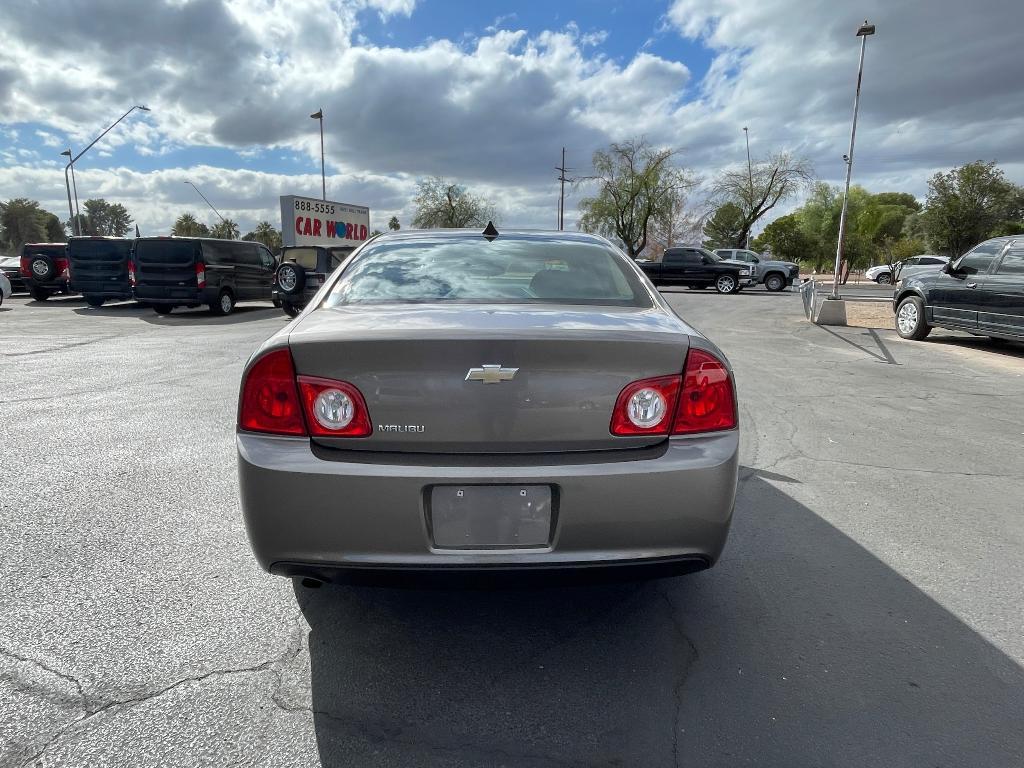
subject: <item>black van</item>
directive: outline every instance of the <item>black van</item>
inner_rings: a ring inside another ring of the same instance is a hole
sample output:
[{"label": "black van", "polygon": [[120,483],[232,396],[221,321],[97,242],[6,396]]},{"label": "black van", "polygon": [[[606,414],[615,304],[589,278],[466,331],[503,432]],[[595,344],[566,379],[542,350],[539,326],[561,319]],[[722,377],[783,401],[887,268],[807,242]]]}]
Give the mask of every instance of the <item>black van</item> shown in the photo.
[{"label": "black van", "polygon": [[99,307],[108,299],[127,300],[132,298],[132,290],[129,280],[129,263],[133,242],[131,238],[98,237],[72,237],[68,242],[67,253],[70,264],[70,287],[72,291],[81,293],[90,306]]},{"label": "black van", "polygon": [[138,301],[152,305],[159,314],[168,314],[177,306],[194,307],[206,304],[214,315],[230,314],[238,301],[271,299],[276,261],[267,247],[255,242],[200,238],[154,237],[137,239],[134,246],[130,271],[134,286],[134,295]]},{"label": "black van", "polygon": [[35,243],[23,245],[20,261],[20,274],[24,278],[33,299],[37,301],[44,301],[56,292],[71,294],[68,279],[69,270],[65,243]]}]

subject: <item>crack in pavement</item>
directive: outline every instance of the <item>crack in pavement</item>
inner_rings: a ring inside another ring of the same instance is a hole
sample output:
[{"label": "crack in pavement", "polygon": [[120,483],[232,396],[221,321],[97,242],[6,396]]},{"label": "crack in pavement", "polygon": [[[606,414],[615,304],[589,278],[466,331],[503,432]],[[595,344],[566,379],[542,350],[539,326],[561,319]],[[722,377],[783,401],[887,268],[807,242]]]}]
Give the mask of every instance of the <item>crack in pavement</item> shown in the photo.
[{"label": "crack in pavement", "polygon": [[86,346],[113,339],[117,339],[121,337],[114,335],[101,337],[93,339],[63,343],[53,347],[48,347],[44,349],[37,349],[24,352],[8,352],[0,353],[0,357],[20,357],[64,351],[69,349]]},{"label": "crack in pavement", "polygon": [[[0,653],[20,663],[32,665],[55,677],[63,680],[73,685],[77,691],[78,701],[77,706],[84,710],[88,710],[88,699],[79,680],[72,676],[55,669],[41,661],[20,654],[5,648],[0,647]],[[22,692],[55,700],[63,704],[62,697],[59,693],[47,690],[41,691],[36,686],[13,675],[3,674],[0,678],[8,680],[16,689]]]},{"label": "crack in pavement", "polygon": [[680,719],[683,703],[682,690],[689,678],[693,668],[699,660],[700,654],[694,642],[686,633],[665,586],[657,585],[654,590],[662,598],[668,610],[668,616],[676,633],[690,651],[689,660],[676,679],[673,688],[674,703],[672,743],[673,764],[678,768],[681,764],[679,749]]},{"label": "crack in pavement", "polygon": [[[290,641],[279,655],[271,659],[248,667],[219,669],[180,679],[159,689],[141,695],[106,702],[93,708],[88,705],[88,699],[77,680],[70,676],[51,670],[40,664],[41,667],[50,671],[55,675],[74,683],[82,694],[84,715],[58,729],[36,752],[22,762],[22,768],[35,764],[57,741],[73,731],[79,735],[104,714],[119,708],[128,709],[136,705],[150,701],[190,683],[201,683],[211,679],[232,675],[250,675],[268,672],[274,675],[278,682],[277,692],[283,684],[283,679],[277,668],[291,662],[302,650],[304,633],[300,631],[298,641]],[[295,621],[301,630],[303,615],[300,607]],[[17,654],[6,652],[13,658],[19,658]]]}]

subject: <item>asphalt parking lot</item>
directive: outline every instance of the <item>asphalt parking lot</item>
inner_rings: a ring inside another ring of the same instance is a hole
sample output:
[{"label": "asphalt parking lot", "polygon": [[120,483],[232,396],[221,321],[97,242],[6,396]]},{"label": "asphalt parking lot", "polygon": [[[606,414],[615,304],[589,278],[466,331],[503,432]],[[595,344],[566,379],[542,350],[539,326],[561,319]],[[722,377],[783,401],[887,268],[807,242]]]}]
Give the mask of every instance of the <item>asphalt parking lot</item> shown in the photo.
[{"label": "asphalt parking lot", "polygon": [[184,311],[165,318],[129,304],[94,309],[65,298],[37,304],[17,296],[0,307],[0,467],[0,765],[263,766],[1012,766],[1024,762],[1024,348],[936,332],[929,343],[904,342],[892,331],[815,327],[803,320],[798,294],[669,291],[673,305],[728,353],[737,373],[744,433],[740,490],[731,538],[719,566],[704,573],[663,581],[523,590],[420,590],[330,586],[311,591],[259,571],[248,550],[237,498],[233,437],[235,400],[241,367],[255,345],[287,321],[279,309],[245,304],[230,318]]}]

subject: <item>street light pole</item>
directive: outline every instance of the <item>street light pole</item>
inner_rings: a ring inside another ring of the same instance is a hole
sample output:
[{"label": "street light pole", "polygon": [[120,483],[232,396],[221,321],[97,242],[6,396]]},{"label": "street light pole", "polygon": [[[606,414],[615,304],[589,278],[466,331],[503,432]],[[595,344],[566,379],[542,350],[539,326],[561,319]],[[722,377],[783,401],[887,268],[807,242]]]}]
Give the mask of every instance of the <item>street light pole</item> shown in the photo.
[{"label": "street light pole", "polygon": [[[748,175],[750,195],[750,201],[751,209],[753,209],[753,193],[752,172],[752,168],[749,144],[749,136],[748,127],[744,126],[743,129],[745,136],[746,148],[748,167]],[[746,248],[750,249],[750,237],[751,233],[748,228],[746,239]]]},{"label": "street light pole", "polygon": [[227,223],[225,219],[198,188],[195,184],[188,180],[183,183],[185,183],[191,186],[222,221],[222,223]]},{"label": "street light pole", "polygon": [[[77,220],[74,209],[72,206],[71,189],[68,173],[68,169],[74,166],[69,162],[64,171],[69,211],[69,222],[72,228],[72,235],[78,235]],[[69,158],[73,156],[70,148],[60,154]]]},{"label": "street light pole", "polygon": [[[71,172],[72,184],[75,188],[76,211],[72,211],[71,216],[73,223],[73,233],[79,234],[76,214],[77,208],[77,189],[74,183],[74,176],[73,165],[93,146],[118,124],[136,109],[149,112],[151,110],[147,107],[142,105],[134,105],[106,129],[81,151],[76,155],[71,158],[70,150],[61,154],[69,156],[69,161],[65,169],[66,182],[69,168]],[[69,199],[69,210],[71,210],[70,199],[71,194],[69,189],[68,195]]]},{"label": "street light pole", "polygon": [[841,268],[844,250],[844,242],[847,214],[848,196],[852,173],[855,139],[864,60],[867,36],[875,34],[875,25],[867,23],[866,19],[855,35],[862,38],[858,68],[849,151],[844,159],[847,166],[844,194],[839,227],[832,293],[830,299],[838,299]]},{"label": "street light pole", "polygon": [[322,190],[322,199],[326,201],[325,161],[324,156],[324,145],[323,122],[323,112],[322,107],[317,112],[310,115],[311,118],[319,120],[321,151]]}]

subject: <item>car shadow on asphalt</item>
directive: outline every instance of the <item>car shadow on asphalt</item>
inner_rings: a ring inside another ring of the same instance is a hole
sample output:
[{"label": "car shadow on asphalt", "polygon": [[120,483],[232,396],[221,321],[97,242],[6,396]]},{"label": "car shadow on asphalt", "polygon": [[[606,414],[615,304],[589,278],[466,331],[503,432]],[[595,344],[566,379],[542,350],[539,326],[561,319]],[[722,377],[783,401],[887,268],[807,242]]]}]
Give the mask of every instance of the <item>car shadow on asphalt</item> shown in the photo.
[{"label": "car shadow on asphalt", "polygon": [[206,308],[185,309],[175,310],[171,315],[161,315],[151,309],[139,315],[144,322],[165,327],[175,327],[190,328],[200,326],[210,326],[233,325],[248,322],[263,320],[273,316],[279,316],[283,319],[288,320],[282,310],[269,306],[248,306],[242,305],[236,307],[229,316],[217,316],[210,314]]},{"label": "car shadow on asphalt", "polygon": [[958,347],[983,351],[1010,358],[1024,359],[1024,342],[1004,341],[992,339],[987,337],[967,336],[938,335],[934,332],[927,338],[927,342],[953,347]]},{"label": "car shadow on asphalt", "polygon": [[311,706],[321,765],[539,765],[718,765],[829,766],[1020,765],[1024,756],[1024,669],[880,559],[768,481],[757,472],[743,468],[732,535],[721,563],[708,572],[659,581],[525,590],[411,590],[345,586],[295,587],[309,630]]}]

